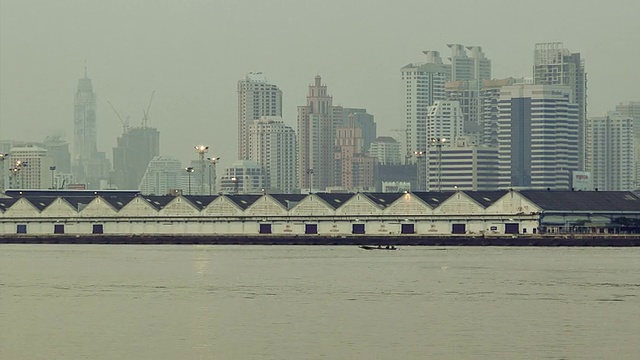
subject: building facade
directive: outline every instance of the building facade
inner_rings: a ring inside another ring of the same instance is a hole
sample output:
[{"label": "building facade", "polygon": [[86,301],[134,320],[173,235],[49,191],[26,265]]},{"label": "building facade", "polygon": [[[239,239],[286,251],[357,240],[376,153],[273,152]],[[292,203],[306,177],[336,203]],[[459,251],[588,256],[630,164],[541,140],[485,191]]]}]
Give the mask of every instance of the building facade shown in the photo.
[{"label": "building facade", "polygon": [[47,189],[53,187],[53,179],[52,160],[48,155],[46,149],[34,146],[27,146],[23,147],[15,147],[11,149],[9,159],[6,161],[9,162],[9,184],[6,188],[21,189]]},{"label": "building facade", "polygon": [[636,157],[636,152],[634,148],[634,121],[632,117],[623,115],[614,111],[603,117],[595,117],[587,119],[586,136],[586,171],[591,172],[594,189],[608,191],[627,191],[637,189],[635,173]]},{"label": "building facade", "polygon": [[585,130],[587,114],[587,78],[584,61],[581,57],[580,53],[572,53],[560,42],[552,42],[548,43],[539,43],[535,44],[534,57],[534,83],[544,85],[561,85],[569,87],[573,101],[578,107],[578,146],[579,152],[578,165],[580,169],[584,169],[585,161]]},{"label": "building facade", "polygon": [[129,128],[121,136],[117,138],[117,145],[113,150],[113,174],[110,181],[117,189],[138,189],[138,188],[151,160],[159,156],[160,144],[160,132],[155,128],[143,126],[141,127]]},{"label": "building facade", "polygon": [[290,193],[297,188],[298,184],[297,180],[296,137],[295,131],[289,126],[284,123],[281,118],[267,117],[262,117],[249,127],[249,159],[254,161],[262,167],[264,178],[264,187],[270,192],[281,192]]},{"label": "building facade", "polygon": [[411,159],[414,151],[425,151],[428,145],[427,128],[427,118],[428,108],[436,101],[445,100],[446,96],[444,85],[450,79],[451,67],[444,65],[437,51],[423,51],[427,58],[426,62],[409,64],[401,68],[401,78],[402,118],[405,124],[405,146],[407,159]]},{"label": "building facade", "polygon": [[250,146],[249,145],[249,127],[257,120],[264,116],[277,117],[282,117],[282,91],[275,85],[268,82],[266,78],[261,72],[247,74],[243,80],[238,81],[237,88],[238,144],[238,159],[243,160],[249,159]]},{"label": "building facade", "polygon": [[392,137],[384,136],[379,136],[371,144],[369,151],[369,155],[375,158],[378,164],[383,165],[398,165],[403,164],[402,157],[403,159],[402,146],[398,141]]},{"label": "building facade", "polygon": [[231,167],[225,169],[225,173],[220,178],[220,192],[226,194],[259,194],[263,193],[267,190],[264,185],[264,177],[262,171],[262,167],[254,161],[246,160],[240,160],[233,163]]},{"label": "building facade", "polygon": [[498,139],[499,149],[499,187],[504,188],[514,187],[530,189],[547,189],[565,190],[570,188],[572,171],[579,170],[578,165],[578,104],[574,103],[571,89],[564,86],[521,84],[501,88],[499,103]]},{"label": "building facade", "polygon": [[309,86],[306,105],[298,107],[297,127],[298,131],[298,183],[300,189],[324,189],[335,185],[335,168],[334,153],[336,130],[343,119],[335,119],[331,96],[327,92],[327,85],[322,85],[321,77],[317,74],[314,84]]}]

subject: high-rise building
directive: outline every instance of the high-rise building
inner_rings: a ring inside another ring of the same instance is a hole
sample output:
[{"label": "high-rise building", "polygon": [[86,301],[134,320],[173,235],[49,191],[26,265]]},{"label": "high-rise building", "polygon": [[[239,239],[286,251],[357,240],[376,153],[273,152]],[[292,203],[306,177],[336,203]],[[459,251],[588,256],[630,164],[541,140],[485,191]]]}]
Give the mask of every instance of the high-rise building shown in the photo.
[{"label": "high-rise building", "polygon": [[480,143],[484,145],[497,148],[498,144],[498,131],[499,109],[499,100],[501,88],[504,86],[510,86],[516,84],[516,79],[510,77],[503,79],[483,80],[480,92],[480,110],[481,114],[479,119],[482,129],[482,138]]},{"label": "high-rise building", "polygon": [[571,89],[564,86],[521,84],[501,87],[499,102],[498,141],[499,147],[499,187],[504,188],[514,187],[530,189],[552,189],[565,190],[570,188],[572,172],[578,170],[578,104],[574,103]]},{"label": "high-rise building", "polygon": [[335,119],[333,112],[332,98],[327,92],[327,85],[322,85],[321,77],[317,74],[314,84],[310,85],[306,105],[298,107],[298,181],[300,189],[325,189],[334,185],[335,171],[334,151],[336,130],[342,119]]},{"label": "high-rise building", "polygon": [[606,117],[595,117],[587,119],[586,136],[586,171],[591,173],[594,187],[604,191],[627,191],[637,189],[635,170],[636,161],[634,147],[633,134],[635,129],[633,118],[616,112],[610,112]]},{"label": "high-rise building", "polygon": [[634,165],[635,173],[634,177],[635,179],[635,185],[634,189],[640,189],[640,101],[633,101],[620,103],[616,106],[616,112],[623,116],[627,116],[633,118],[633,127],[634,131],[633,136],[633,142],[635,161],[636,161]]},{"label": "high-rise building", "polygon": [[6,188],[23,189],[44,189],[51,188],[52,184],[53,174],[51,169],[52,163],[51,159],[47,154],[47,150],[43,148],[32,146],[27,146],[23,147],[13,147],[10,152],[10,157],[7,161],[9,162],[9,186]]},{"label": "high-rise building", "polygon": [[[466,47],[460,44],[446,44],[451,50],[451,56],[449,59],[451,62],[451,81],[470,81],[474,80],[479,81],[487,79],[491,79],[491,60],[486,58],[480,46],[468,46]],[[469,51],[470,57],[467,53],[467,49]]]},{"label": "high-rise building", "polygon": [[264,116],[277,117],[282,117],[282,92],[276,85],[268,83],[266,77],[260,72],[247,74],[244,80],[239,80],[237,86],[238,110],[238,159],[243,160],[249,159],[249,127],[256,120]]},{"label": "high-rise building", "polygon": [[85,184],[86,188],[93,189],[99,189],[103,181],[108,178],[108,174],[110,169],[110,164],[103,151],[98,153],[97,143],[96,102],[96,96],[94,92],[91,80],[87,77],[86,68],[84,78],[78,80],[77,91],[75,95],[74,108],[74,143],[72,167],[72,171],[76,180]]},{"label": "high-rise building", "polygon": [[335,155],[336,165],[335,185],[339,187],[353,191],[369,189],[374,186],[374,168],[376,163],[376,159],[366,154],[364,150],[364,144],[363,129],[356,121],[356,117],[354,113],[350,113],[346,123],[338,127],[336,132],[335,147],[336,151]]},{"label": "high-rise building", "polygon": [[42,147],[46,149],[48,156],[52,159],[52,163],[56,168],[56,172],[61,173],[67,174],[71,173],[71,154],[69,148],[69,143],[62,138],[61,136],[57,135],[47,136],[42,143]]},{"label": "high-rise building", "polygon": [[425,151],[428,145],[427,128],[427,115],[428,107],[438,100],[445,100],[446,96],[444,85],[450,78],[451,67],[444,65],[437,51],[423,51],[427,58],[427,62],[409,64],[401,68],[402,92],[402,118],[405,122],[406,134],[405,148],[407,158],[411,158],[411,154],[415,151]]},{"label": "high-rise building", "polygon": [[402,158],[404,154],[402,153],[401,144],[394,138],[386,136],[381,136],[372,141],[369,151],[369,155],[377,159],[377,163],[381,165],[399,165],[403,163]]},{"label": "high-rise building", "polygon": [[572,53],[564,47],[561,42],[552,42],[550,43],[538,43],[535,45],[534,58],[534,83],[544,85],[561,85],[569,87],[571,91],[573,101],[578,105],[578,137],[579,161],[578,165],[580,169],[584,169],[585,159],[585,125],[587,114],[587,79],[584,62],[579,53]]},{"label": "high-rise building", "polygon": [[357,127],[361,129],[363,144],[363,151],[367,152],[372,141],[373,142],[377,135],[377,127],[373,115],[369,114],[366,109],[360,108],[345,108],[341,106],[333,106],[333,115],[336,120],[341,118],[339,126],[348,126],[348,124],[353,123]]},{"label": "high-rise building", "polygon": [[170,157],[160,156],[156,156],[149,162],[139,185],[140,190],[142,194],[155,195],[161,195],[170,194],[173,190],[181,188],[181,180],[184,170],[179,160]]},{"label": "high-rise building", "polygon": [[264,178],[264,187],[270,192],[279,192],[290,193],[298,187],[296,165],[296,135],[294,130],[283,122],[280,117],[262,117],[249,127],[249,159],[256,162],[262,167]]},{"label": "high-rise building", "polygon": [[225,169],[225,174],[221,176],[220,183],[220,188],[222,193],[231,194],[258,194],[262,193],[266,190],[264,186],[264,177],[262,173],[262,167],[255,162],[248,160],[240,160],[233,163],[231,167]]},{"label": "high-rise building", "polygon": [[113,150],[113,175],[110,182],[119,189],[136,189],[138,188],[151,160],[155,157],[159,155],[159,146],[160,138],[158,129],[144,126],[133,128],[127,128],[126,132],[117,138],[117,145]]},{"label": "high-rise building", "polygon": [[497,147],[491,147],[474,145],[470,141],[459,138],[453,146],[441,147],[434,150],[429,158],[428,169],[429,177],[428,190],[435,191],[468,190],[473,191],[494,190],[498,188],[498,151]]}]

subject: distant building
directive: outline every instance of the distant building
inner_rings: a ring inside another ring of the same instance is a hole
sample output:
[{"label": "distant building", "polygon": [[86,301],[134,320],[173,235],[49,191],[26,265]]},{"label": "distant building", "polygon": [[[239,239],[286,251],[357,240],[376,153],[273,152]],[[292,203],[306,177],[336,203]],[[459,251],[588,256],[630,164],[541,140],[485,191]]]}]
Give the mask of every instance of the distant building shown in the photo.
[{"label": "distant building", "polygon": [[273,117],[282,117],[282,91],[275,85],[269,83],[264,75],[260,72],[254,73],[247,73],[244,80],[238,81],[237,88],[238,112],[238,159],[243,160],[249,159],[250,148],[249,143],[249,127],[257,120],[264,116]]},{"label": "distant building", "polygon": [[384,136],[380,136],[373,141],[370,147],[369,152],[370,156],[376,158],[378,164],[385,165],[398,165],[403,163],[402,158],[403,157],[401,144],[392,137]]},{"label": "distant building", "polygon": [[585,159],[585,126],[587,115],[587,79],[584,62],[579,53],[573,53],[566,49],[561,42],[551,42],[547,43],[539,43],[535,44],[534,57],[534,83],[540,85],[562,85],[570,88],[572,102],[576,103],[578,107],[578,151],[579,153],[578,164],[579,169],[584,169]]},{"label": "distant building", "polygon": [[406,155],[409,160],[414,151],[426,150],[428,145],[427,130],[427,114],[429,106],[433,105],[435,101],[446,99],[444,84],[450,80],[451,67],[444,65],[438,51],[423,51],[427,58],[426,62],[409,64],[401,68],[402,100],[402,118],[405,122],[406,134]]},{"label": "distant building", "polygon": [[578,104],[574,103],[571,89],[564,86],[522,84],[501,87],[499,102],[498,142],[499,146],[499,185],[502,189],[511,187],[533,189],[566,190],[570,188],[571,172],[578,170]]},{"label": "distant building", "polygon": [[469,142],[457,141],[459,143],[437,149],[431,149],[428,166],[429,179],[428,187],[429,191],[471,190],[486,191],[498,189],[498,148],[474,145]]},{"label": "distant building", "polygon": [[225,194],[258,194],[266,191],[264,184],[264,177],[262,171],[262,167],[253,161],[245,160],[239,160],[241,161],[234,162],[231,167],[225,169],[225,173],[220,178],[220,191]]},{"label": "distant building", "polygon": [[300,189],[318,189],[322,190],[335,185],[335,172],[336,166],[334,158],[335,153],[334,149],[335,145],[336,129],[343,120],[335,118],[333,109],[332,98],[327,92],[327,85],[322,85],[321,77],[317,74],[314,84],[309,86],[306,105],[298,107],[297,127],[298,131],[298,181]]},{"label": "distant building", "polygon": [[593,186],[602,191],[626,191],[636,189],[635,165],[636,161],[634,147],[634,121],[631,116],[627,116],[611,111],[606,117],[595,117],[587,119],[586,134],[586,170],[592,174]]},{"label": "distant building", "polygon": [[111,179],[112,184],[119,189],[125,190],[138,188],[151,160],[155,157],[159,155],[160,143],[160,135],[158,129],[144,126],[133,128],[128,128],[121,136],[117,138],[117,146],[113,148],[113,175]]},{"label": "distant building", "polygon": [[345,108],[341,106],[333,106],[333,115],[335,119],[341,119],[337,126],[342,127],[352,124],[361,129],[362,139],[362,146],[364,152],[368,151],[371,143],[373,142],[377,135],[376,124],[374,120],[374,116],[368,113],[366,109],[360,108]]},{"label": "distant building", "polygon": [[255,121],[249,128],[249,159],[254,161],[262,167],[264,178],[264,187],[270,192],[279,192],[290,193],[299,186],[297,182],[296,159],[296,136],[295,132],[291,127],[284,124],[280,117],[263,117]]},{"label": "distant building", "polygon": [[[479,81],[487,79],[491,79],[491,60],[486,58],[480,46],[468,46],[466,47],[460,44],[446,44],[451,50],[451,56],[449,59],[451,62],[451,81]],[[467,49],[469,53],[472,56],[468,56]]]},{"label": "distant building", "polygon": [[56,166],[56,173],[64,173],[66,174],[71,173],[71,155],[69,147],[69,143],[60,136],[55,135],[53,136],[47,136],[42,143],[42,147],[46,149],[48,155],[52,160],[53,166]]},{"label": "distant building", "polygon": [[52,184],[53,174],[50,168],[52,163],[51,159],[47,154],[47,150],[43,148],[31,146],[25,147],[13,147],[10,152],[10,157],[7,161],[9,164],[9,186],[6,188],[21,189],[44,189],[51,188]]},{"label": "distant building", "polygon": [[170,157],[160,156],[156,156],[148,163],[143,176],[139,185],[140,192],[143,194],[152,195],[163,195],[168,194],[175,189],[182,189],[181,180],[183,176],[184,170],[179,160]]},{"label": "distant building", "polygon": [[635,161],[636,161],[634,166],[635,170],[634,179],[635,177],[635,182],[634,189],[640,189],[640,101],[633,101],[617,104],[615,112],[623,116],[630,116],[633,120],[633,127],[634,131],[633,138],[633,142]]}]

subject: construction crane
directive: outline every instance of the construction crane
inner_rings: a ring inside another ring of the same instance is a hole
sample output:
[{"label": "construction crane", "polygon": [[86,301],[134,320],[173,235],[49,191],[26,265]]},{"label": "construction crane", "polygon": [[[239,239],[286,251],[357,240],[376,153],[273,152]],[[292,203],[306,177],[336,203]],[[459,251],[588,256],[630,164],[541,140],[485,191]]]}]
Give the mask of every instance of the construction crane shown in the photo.
[{"label": "construction crane", "polygon": [[145,128],[146,128],[148,123],[149,117],[149,113],[153,99],[155,93],[155,89],[154,91],[152,91],[148,106],[147,107],[145,111],[143,108],[143,116],[142,127]]},{"label": "construction crane", "polygon": [[123,135],[125,132],[126,134],[129,129],[129,121],[130,117],[128,116],[126,120],[124,120],[115,108],[112,103],[108,101],[108,103],[122,124],[123,128]]}]

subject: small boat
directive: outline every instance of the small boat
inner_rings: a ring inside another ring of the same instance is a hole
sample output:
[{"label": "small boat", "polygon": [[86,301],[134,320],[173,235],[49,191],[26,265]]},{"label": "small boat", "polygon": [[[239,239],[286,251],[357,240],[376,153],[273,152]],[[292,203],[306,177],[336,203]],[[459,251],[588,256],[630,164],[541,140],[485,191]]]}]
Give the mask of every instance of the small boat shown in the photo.
[{"label": "small boat", "polygon": [[358,247],[365,250],[397,250],[397,248],[396,247],[392,245],[390,246],[388,245],[384,247],[380,246],[381,245],[377,246],[362,245]]}]

